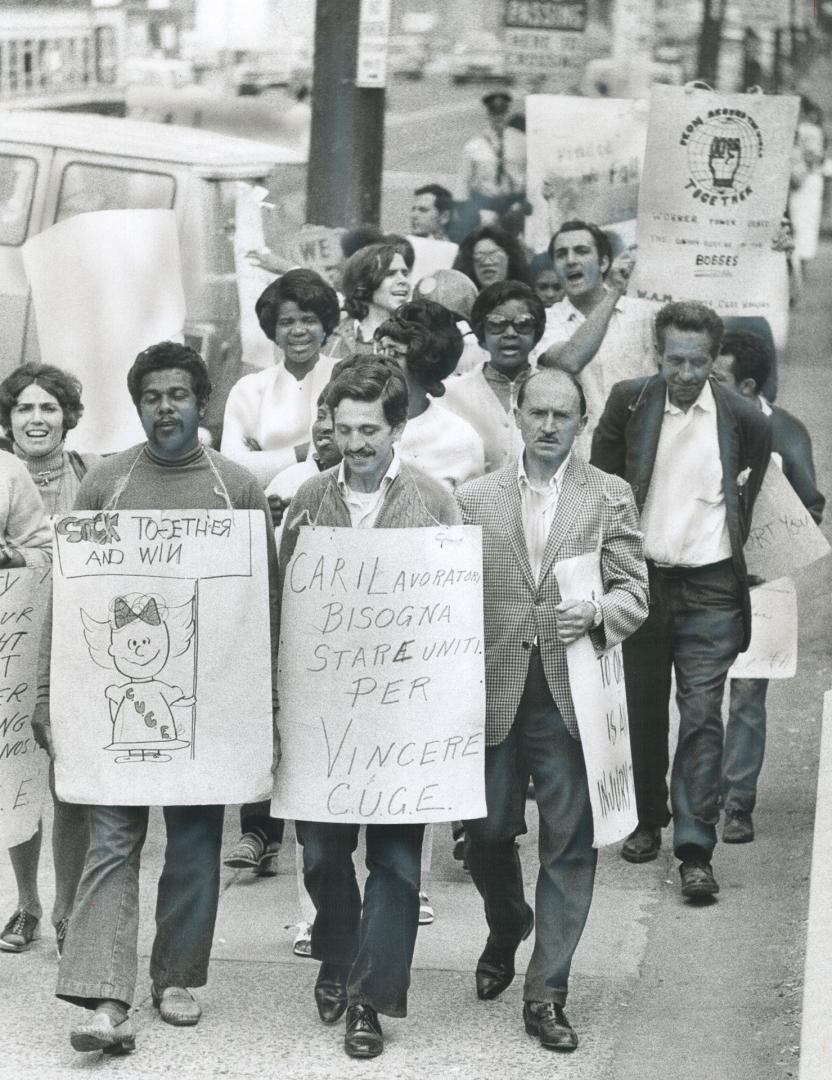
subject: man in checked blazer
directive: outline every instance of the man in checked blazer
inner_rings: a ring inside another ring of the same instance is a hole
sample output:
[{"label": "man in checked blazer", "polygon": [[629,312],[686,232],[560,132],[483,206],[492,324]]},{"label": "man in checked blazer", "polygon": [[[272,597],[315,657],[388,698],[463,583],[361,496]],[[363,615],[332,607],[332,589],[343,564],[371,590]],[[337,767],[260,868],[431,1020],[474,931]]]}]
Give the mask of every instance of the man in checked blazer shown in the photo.
[{"label": "man in checked blazer", "polygon": [[[484,901],[489,936],[476,970],[477,993],[482,1000],[495,998],[513,981],[515,950],[537,922],[535,945],[524,986],[524,1024],[548,1048],[567,1052],[577,1047],[577,1036],[563,1013],[572,956],[582,933],[591,902],[596,861],[588,783],[568,677],[566,646],[587,632],[599,651],[617,644],[636,629],[647,614],[647,577],[633,496],[627,483],[597,470],[572,453],[573,440],[586,424],[586,402],[577,380],[565,372],[547,368],[532,375],[520,390],[515,415],[525,451],[500,470],[462,486],[455,492],[464,523],[482,526],[485,623],[486,727],[485,778],[487,817],[466,822],[466,856],[473,880]],[[554,570],[556,561],[598,550],[604,593],[593,602],[562,604]],[[516,837],[525,831],[525,794],[532,775],[540,817],[540,862],[535,914],[525,900]]]}]

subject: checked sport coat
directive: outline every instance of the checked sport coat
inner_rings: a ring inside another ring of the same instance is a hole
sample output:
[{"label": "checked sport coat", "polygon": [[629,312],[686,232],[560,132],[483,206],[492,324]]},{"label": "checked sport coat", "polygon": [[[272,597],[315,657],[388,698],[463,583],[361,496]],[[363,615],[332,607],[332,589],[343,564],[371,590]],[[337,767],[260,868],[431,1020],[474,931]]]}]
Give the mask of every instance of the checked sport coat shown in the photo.
[{"label": "checked sport coat", "polygon": [[481,525],[483,538],[486,710],[486,745],[497,745],[509,734],[521,699],[529,667],[530,648],[537,638],[547,682],[570,735],[578,739],[578,727],[569,685],[565,648],[556,634],[556,608],[561,599],[553,568],[556,561],[599,550],[604,595],[599,602],[603,617],[602,627],[590,634],[597,651],[614,646],[635,631],[648,614],[647,574],[634,499],[627,483],[593,467],[573,454],[564,475],[555,516],[546,544],[539,582],[533,579],[522,523],[517,458],[500,470],[459,487],[455,493],[465,524]]}]

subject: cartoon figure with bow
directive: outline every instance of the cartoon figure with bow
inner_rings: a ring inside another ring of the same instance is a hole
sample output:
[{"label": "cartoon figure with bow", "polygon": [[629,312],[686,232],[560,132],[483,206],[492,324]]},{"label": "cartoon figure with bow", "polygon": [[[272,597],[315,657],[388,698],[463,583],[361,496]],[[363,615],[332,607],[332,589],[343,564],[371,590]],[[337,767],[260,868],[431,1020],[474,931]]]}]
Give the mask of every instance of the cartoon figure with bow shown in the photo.
[{"label": "cartoon figure with bow", "polygon": [[126,683],[108,686],[105,691],[113,727],[112,740],[106,750],[127,752],[115,762],[165,761],[172,760],[166,751],[188,747],[189,740],[180,738],[171,706],[183,708],[195,705],[195,697],[186,695],[183,690],[158,679],[170,656],[180,656],[189,649],[194,633],[194,605],[192,599],[182,606],[169,608],[161,597],[150,594],[116,596],[111,603],[107,621],[101,622],[81,611],[85,639],[92,658],[100,667],[113,667],[128,679]]}]

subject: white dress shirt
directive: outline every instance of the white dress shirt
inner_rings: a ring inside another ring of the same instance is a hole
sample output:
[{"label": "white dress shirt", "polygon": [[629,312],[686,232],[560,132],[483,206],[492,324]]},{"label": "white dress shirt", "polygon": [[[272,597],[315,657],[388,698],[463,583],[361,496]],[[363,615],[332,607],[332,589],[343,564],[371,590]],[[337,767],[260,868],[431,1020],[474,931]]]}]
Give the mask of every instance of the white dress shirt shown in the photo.
[{"label": "white dress shirt", "polygon": [[346,478],[345,461],[341,461],[337,476],[338,487],[347,504],[350,514],[352,528],[370,528],[374,527],[386,493],[394,479],[398,476],[400,469],[400,457],[394,445],[391,462],[382,479],[378,489],[372,492],[358,491],[349,486]]},{"label": "white dress shirt", "polygon": [[526,139],[523,133],[514,128],[506,127],[502,135],[502,151],[503,163],[502,176],[498,177],[500,150],[500,137],[491,129],[468,140],[462,150],[462,174],[459,195],[464,200],[476,193],[488,197],[510,195],[524,190],[526,181]]},{"label": "white dress shirt", "polygon": [[541,486],[531,481],[526,473],[524,460],[525,454],[520,454],[518,462],[518,482],[521,504],[521,516],[528,555],[535,582],[539,580],[547,541],[556,513],[563,478],[571,457],[571,450],[548,482]]},{"label": "white dress shirt", "polygon": [[661,565],[694,567],[719,562],[732,556],[725,509],[722,465],[719,450],[716,407],[710,384],[706,382],[696,402],[685,412],[672,404],[667,396],[653,472],[642,515],[645,557]]}]

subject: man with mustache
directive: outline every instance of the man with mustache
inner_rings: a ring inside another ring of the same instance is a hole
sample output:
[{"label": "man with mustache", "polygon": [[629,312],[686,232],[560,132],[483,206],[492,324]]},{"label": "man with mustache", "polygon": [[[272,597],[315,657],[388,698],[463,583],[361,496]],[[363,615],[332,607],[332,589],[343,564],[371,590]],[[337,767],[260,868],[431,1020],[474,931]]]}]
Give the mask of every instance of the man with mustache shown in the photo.
[{"label": "man with mustache", "polygon": [[[269,505],[257,481],[247,470],[199,443],[198,430],[212,389],[205,363],[191,347],[165,341],[142,351],[127,374],[128,387],[148,441],[107,457],[85,475],[75,501],[76,510],[258,510],[264,514],[273,623],[271,634],[273,662],[277,647],[277,566]],[[136,982],[140,856],[148,827],[148,806],[89,806],[90,844],[58,971],[57,997],[93,1011],[71,1030],[73,1049],[121,1054],[136,1047],[130,1015]],[[224,805],[163,807],[167,837],[164,866],[158,886],[155,938],[150,963],[152,998],[164,1021],[175,1026],[195,1025],[202,1011],[188,988],[205,985],[218,904]],[[36,740],[52,754],[48,706],[51,625],[46,626],[42,637],[38,699],[32,722]]]},{"label": "man with mustache", "polygon": [[720,891],[711,866],[719,814],[723,737],[721,708],[727,671],[750,640],[750,598],[743,547],[748,535],[754,505],[771,453],[771,424],[755,406],[711,378],[723,335],[722,319],[698,301],[665,304],[654,320],[660,356],[660,374],[621,382],[613,388],[592,441],[592,463],[629,481],[639,509],[650,580],[650,613],[641,628],[623,645],[634,776],[639,824],[623,845],[621,855],[636,864],[656,859],[661,842],[661,828],[669,823],[667,775],[671,671],[675,668],[680,724],[670,790],[674,832],[674,853],[679,860],[682,896],[702,900]]},{"label": "man with mustache", "polygon": [[[587,633],[598,651],[612,647],[636,629],[647,614],[647,577],[633,496],[627,484],[596,469],[571,451],[575,439],[586,423],[585,399],[573,375],[552,370],[533,373],[520,387],[514,414],[525,448],[502,469],[456,489],[464,523],[482,526],[486,685],[485,818],[465,822],[466,856],[472,879],[483,898],[489,934],[476,968],[477,995],[486,1001],[496,998],[513,981],[515,950],[536,926],[535,946],[525,979],[523,1017],[527,1033],[537,1035],[544,1049],[574,1051],[579,1040],[564,1013],[571,963],[591,905],[596,861],[588,782],[567,670],[566,647]],[[587,602],[563,603],[554,571],[557,561],[598,551],[604,593]],[[525,832],[526,789],[531,775],[540,817],[539,866],[535,911],[526,903],[516,837]]]},{"label": "man with mustache", "polygon": [[[370,1058],[382,1053],[384,1044],[378,1013],[401,1018],[406,1015],[410,970],[418,927],[421,854],[424,824],[368,824],[366,830],[368,876],[363,903],[358,888],[352,856],[357,844],[359,824],[296,821],[297,835],[303,847],[304,883],[317,909],[311,937],[312,956],[321,962],[314,993],[320,1019],[329,1025],[337,1022],[346,1010],[345,1052],[352,1057]],[[459,523],[459,511],[445,486],[400,460],[396,445],[408,420],[408,386],[398,360],[355,354],[336,365],[326,400],[332,414],[335,444],[343,457],[341,463],[304,482],[295,494],[287,512],[280,549],[280,565],[284,573],[292,557],[302,525],[356,529],[432,527]]]}]

